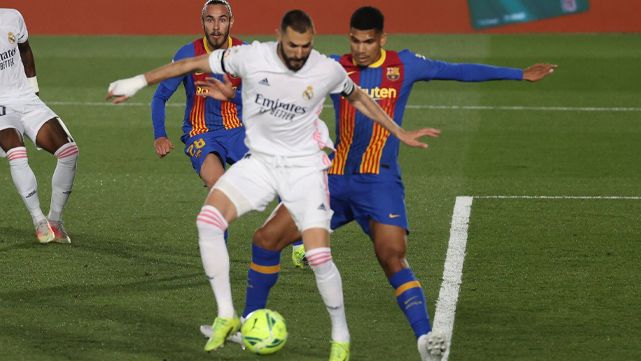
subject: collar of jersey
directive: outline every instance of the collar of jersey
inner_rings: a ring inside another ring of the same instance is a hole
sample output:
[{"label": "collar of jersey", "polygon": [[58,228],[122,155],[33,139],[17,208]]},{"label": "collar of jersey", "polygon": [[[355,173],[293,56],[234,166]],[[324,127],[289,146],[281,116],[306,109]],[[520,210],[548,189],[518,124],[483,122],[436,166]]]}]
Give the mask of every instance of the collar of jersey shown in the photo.
[{"label": "collar of jersey", "polygon": [[[207,54],[209,54],[213,51],[209,48],[209,44],[207,40],[206,36],[203,37],[203,42],[205,50],[206,50]],[[232,40],[231,36],[228,36],[228,48],[231,48],[232,46]]]},{"label": "collar of jersey", "polygon": [[[371,68],[377,68],[382,66],[386,59],[386,51],[385,49],[381,49],[381,55],[379,59],[375,62],[369,65],[368,67]],[[355,61],[353,60],[354,65],[356,65]]]}]

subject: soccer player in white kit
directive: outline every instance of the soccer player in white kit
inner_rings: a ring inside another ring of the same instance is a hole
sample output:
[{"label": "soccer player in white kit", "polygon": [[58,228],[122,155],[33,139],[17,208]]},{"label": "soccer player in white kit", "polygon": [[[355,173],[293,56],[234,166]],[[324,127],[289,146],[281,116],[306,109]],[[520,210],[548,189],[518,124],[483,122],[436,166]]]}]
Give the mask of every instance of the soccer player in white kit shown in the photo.
[{"label": "soccer player in white kit", "polygon": [[[349,333],[345,316],[341,277],[332,259],[329,243],[329,224],[332,214],[329,204],[327,172],[330,162],[322,147],[330,143],[326,126],[318,117],[326,95],[340,93],[358,109],[410,146],[427,147],[417,139],[425,135],[438,136],[438,130],[428,128],[412,131],[403,130],[364,92],[357,87],[338,63],[313,50],[314,27],[311,18],[302,10],[291,10],[284,15],[278,34],[278,42],[256,43],[215,51],[211,54],[176,62],[138,76],[110,83],[108,98],[117,103],[124,101],[146,85],[156,83],[164,79],[195,71],[232,74],[241,78],[243,82],[242,94],[248,153],[245,158],[230,167],[214,186],[197,218],[200,251],[205,271],[210,281],[218,307],[218,314],[212,326],[212,334],[205,346],[206,352],[222,347],[228,335],[238,332],[240,322],[234,311],[229,276],[229,258],[224,239],[224,232],[231,221],[251,210],[263,210],[277,194],[291,212],[297,226],[301,230],[308,260],[314,272],[318,289],[329,313],[332,325],[330,361],[349,360]],[[224,85],[200,84],[209,91],[209,96],[222,99],[231,96]]]},{"label": "soccer player in white kit", "polygon": [[[0,157],[8,158],[13,182],[31,215],[36,231],[36,236],[41,243],[55,242],[62,243],[70,243],[70,239],[63,225],[62,218],[63,209],[71,192],[76,171],[78,148],[61,119],[48,107],[40,99],[33,54],[28,41],[28,33],[25,22],[20,12],[14,9],[1,8],[0,13]],[[52,190],[50,210],[46,218],[40,207],[36,179],[28,163],[27,149],[24,144],[24,135],[31,139],[36,146],[45,150],[57,157],[57,164],[52,177]]]}]

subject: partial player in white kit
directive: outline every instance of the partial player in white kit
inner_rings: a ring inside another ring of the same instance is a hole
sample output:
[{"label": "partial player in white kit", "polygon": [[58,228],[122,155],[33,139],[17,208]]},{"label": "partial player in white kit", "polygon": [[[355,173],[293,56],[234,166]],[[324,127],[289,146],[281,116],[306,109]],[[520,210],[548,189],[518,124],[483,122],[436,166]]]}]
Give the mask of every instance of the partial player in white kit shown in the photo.
[{"label": "partial player in white kit", "polygon": [[[428,128],[405,132],[364,92],[357,87],[338,63],[313,50],[314,27],[311,18],[301,10],[292,10],[284,15],[278,34],[278,42],[256,43],[215,51],[211,54],[176,62],[138,76],[110,83],[108,98],[118,103],[126,100],[146,85],[190,72],[228,73],[241,78],[243,82],[242,94],[247,147],[249,151],[245,158],[235,164],[218,180],[197,217],[200,250],[204,268],[214,292],[218,308],[218,316],[212,325],[212,334],[204,349],[210,351],[222,347],[227,337],[239,330],[240,322],[234,311],[229,276],[229,258],[224,239],[224,232],[229,222],[252,210],[262,210],[277,194],[291,212],[297,226],[301,230],[308,260],[314,272],[318,288],[332,321],[330,361],[348,361],[350,337],[345,316],[341,277],[332,259],[329,243],[329,224],[332,214],[329,204],[327,172],[330,162],[322,148],[330,143],[326,126],[317,116],[327,95],[340,93],[358,109],[410,146],[427,147],[417,139],[425,135],[438,136],[438,130]],[[199,85],[208,90],[207,95],[221,100],[231,98],[230,88],[215,80]]]},{"label": "partial player in white kit", "polygon": [[[12,179],[32,218],[36,231],[36,236],[41,243],[55,242],[70,243],[70,239],[63,225],[62,212],[71,192],[76,171],[78,148],[61,119],[48,107],[40,99],[33,54],[28,41],[28,34],[25,22],[20,12],[14,9],[2,9],[0,11],[0,157],[8,157]],[[36,179],[28,163],[27,149],[24,144],[24,135],[31,139],[36,146],[45,150],[57,157],[57,164],[52,177],[52,192],[50,210],[46,218],[40,207]]]}]

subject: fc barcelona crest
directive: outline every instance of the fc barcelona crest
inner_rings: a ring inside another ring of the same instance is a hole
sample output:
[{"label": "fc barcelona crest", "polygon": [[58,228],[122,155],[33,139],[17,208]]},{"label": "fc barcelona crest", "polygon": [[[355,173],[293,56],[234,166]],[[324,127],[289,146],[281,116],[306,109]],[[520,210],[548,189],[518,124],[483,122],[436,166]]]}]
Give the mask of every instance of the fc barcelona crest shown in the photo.
[{"label": "fc barcelona crest", "polygon": [[14,33],[10,32],[8,34],[8,40],[10,44],[14,44],[16,40],[15,37]]},{"label": "fc barcelona crest", "polygon": [[393,81],[397,81],[400,77],[400,68],[398,67],[388,67],[387,69],[387,73],[386,75],[388,80]]}]

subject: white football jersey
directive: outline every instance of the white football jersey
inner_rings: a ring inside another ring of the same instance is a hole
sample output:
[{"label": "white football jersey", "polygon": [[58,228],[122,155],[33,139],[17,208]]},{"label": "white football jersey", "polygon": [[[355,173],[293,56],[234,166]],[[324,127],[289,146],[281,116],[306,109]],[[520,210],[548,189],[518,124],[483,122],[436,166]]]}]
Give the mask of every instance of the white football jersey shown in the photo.
[{"label": "white football jersey", "polygon": [[280,156],[303,156],[317,153],[325,146],[330,144],[326,125],[317,117],[327,95],[337,93],[351,94],[355,86],[340,64],[316,51],[312,50],[304,66],[296,72],[288,69],[277,55],[277,42],[255,43],[249,45],[236,46],[226,50],[218,50],[211,53],[209,60],[212,71],[216,73],[228,73],[242,78],[243,122],[246,128],[246,144],[251,151]]},{"label": "white football jersey", "polygon": [[18,43],[25,43],[28,39],[28,34],[25,22],[20,12],[14,9],[0,8],[0,105],[12,101],[12,102],[24,97],[32,98],[34,93],[33,89],[27,80],[18,47]]}]

